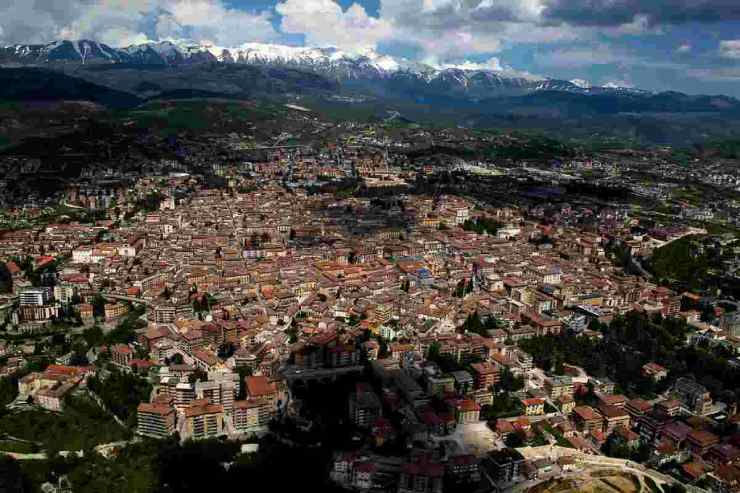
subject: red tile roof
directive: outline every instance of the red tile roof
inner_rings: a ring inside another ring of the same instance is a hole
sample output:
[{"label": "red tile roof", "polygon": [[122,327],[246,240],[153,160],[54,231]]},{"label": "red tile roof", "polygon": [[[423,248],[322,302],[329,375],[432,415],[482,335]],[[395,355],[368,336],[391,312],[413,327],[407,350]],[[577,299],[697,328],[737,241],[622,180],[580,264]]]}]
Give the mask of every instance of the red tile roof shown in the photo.
[{"label": "red tile roof", "polygon": [[269,381],[267,377],[263,376],[247,376],[245,380],[247,387],[247,393],[250,398],[269,397],[275,394],[277,390],[275,383]]}]

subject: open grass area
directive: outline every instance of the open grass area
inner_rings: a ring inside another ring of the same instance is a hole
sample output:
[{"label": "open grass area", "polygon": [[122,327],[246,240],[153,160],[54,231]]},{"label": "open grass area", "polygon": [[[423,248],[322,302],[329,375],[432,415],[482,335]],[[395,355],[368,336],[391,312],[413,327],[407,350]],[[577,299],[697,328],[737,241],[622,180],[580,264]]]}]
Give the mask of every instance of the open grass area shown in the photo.
[{"label": "open grass area", "polygon": [[675,188],[672,192],[672,194],[675,199],[684,201],[688,203],[696,206],[701,204],[704,197],[704,191],[694,186],[682,186]]},{"label": "open grass area", "polygon": [[62,474],[67,476],[75,493],[153,493],[161,490],[157,488],[158,449],[155,441],[141,444],[135,444],[125,448],[115,457],[107,459],[97,454],[90,454],[83,458],[62,459],[58,457],[50,460],[29,460],[20,462],[23,473],[29,485],[28,493],[41,493],[40,485],[57,477]]},{"label": "open grass area", "polygon": [[38,452],[38,447],[33,444],[25,442],[21,442],[12,440],[0,440],[0,451],[5,452],[11,452],[23,454],[27,454],[34,453]]},{"label": "open grass area", "polygon": [[0,430],[10,436],[38,443],[40,448],[50,452],[64,450],[85,450],[100,444],[126,439],[130,437],[130,432],[119,425],[93,402],[85,397],[67,398],[65,411],[61,413],[54,413],[43,410],[24,411],[3,416],[0,420]]}]

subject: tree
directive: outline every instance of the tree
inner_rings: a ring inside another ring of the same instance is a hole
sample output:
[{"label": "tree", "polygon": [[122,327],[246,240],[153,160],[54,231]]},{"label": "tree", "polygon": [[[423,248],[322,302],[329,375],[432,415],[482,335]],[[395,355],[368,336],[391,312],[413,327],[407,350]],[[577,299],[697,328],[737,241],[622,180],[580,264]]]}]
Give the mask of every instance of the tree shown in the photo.
[{"label": "tree", "polygon": [[378,343],[379,341],[379,345],[378,358],[383,359],[390,355],[390,352],[389,347],[387,341],[383,338],[379,338]]},{"label": "tree", "polygon": [[207,381],[208,377],[207,373],[206,373],[202,370],[200,368],[196,368],[194,372],[189,375],[188,378],[189,383],[195,383],[199,381]]},{"label": "tree", "polygon": [[85,330],[82,335],[83,338],[88,347],[95,347],[99,346],[103,343],[104,339],[104,335],[102,330],[97,324]]},{"label": "tree", "polygon": [[498,322],[496,318],[494,316],[490,315],[486,320],[484,324],[484,328],[486,332],[487,331],[494,330],[498,328]]},{"label": "tree", "polygon": [[289,327],[285,329],[286,334],[288,335],[288,343],[291,344],[297,342],[298,338],[298,327],[295,319],[294,319]]},{"label": "tree", "polygon": [[6,263],[0,261],[0,293],[7,293],[12,291],[12,277],[10,272],[7,267]]},{"label": "tree", "polygon": [[70,365],[75,366],[87,366],[89,363],[88,359],[86,355],[86,348],[82,343],[78,342],[72,346],[72,356],[70,361]]},{"label": "tree", "polygon": [[499,389],[503,390],[507,392],[515,392],[523,389],[524,385],[524,381],[522,377],[518,377],[514,376],[512,372],[508,368],[504,367],[500,373],[500,379],[498,385]]},{"label": "tree", "polygon": [[553,372],[557,375],[564,375],[565,371],[564,363],[562,357],[557,357],[553,366]]},{"label": "tree", "polygon": [[236,400],[244,400],[246,397],[246,385],[245,380],[247,376],[252,376],[253,372],[252,367],[242,366],[236,368],[239,378],[240,385],[239,386],[239,392]]},{"label": "tree", "polygon": [[91,303],[93,307],[93,311],[95,316],[104,316],[106,300],[100,294],[96,294],[93,299]]},{"label": "tree", "polygon": [[473,289],[473,282],[471,278],[469,281],[468,279],[465,289],[465,295],[472,293]]},{"label": "tree", "polygon": [[607,456],[615,458],[628,459],[631,457],[631,450],[623,439],[615,435],[611,435],[603,445],[602,444],[601,451]]},{"label": "tree", "polygon": [[485,217],[480,217],[475,219],[469,219],[464,222],[462,226],[464,230],[475,232],[478,234],[486,234],[495,235],[498,230],[502,225],[493,219]]},{"label": "tree", "polygon": [[131,373],[121,372],[113,369],[104,380],[96,376],[90,377],[88,381],[88,388],[102,399],[109,410],[132,426],[135,425],[137,406],[143,401],[148,401],[151,393],[151,385],[145,380]]},{"label": "tree", "polygon": [[27,490],[24,486],[24,477],[19,463],[11,457],[6,455],[0,455],[0,491],[10,493],[22,493]]},{"label": "tree", "polygon": [[455,290],[454,295],[455,297],[462,298],[465,296],[466,285],[466,281],[465,279],[461,279],[458,283]]},{"label": "tree", "polygon": [[5,410],[5,406],[13,401],[18,396],[18,390],[17,381],[19,374],[14,375],[16,376],[9,376],[0,378],[0,415]]},{"label": "tree", "polygon": [[464,323],[462,327],[463,332],[471,332],[479,334],[484,335],[486,331],[478,313],[476,309],[476,311],[469,315]]},{"label": "tree", "polygon": [[431,361],[438,359],[441,355],[441,345],[437,340],[429,346],[427,354],[427,359]]},{"label": "tree", "polygon": [[226,342],[219,346],[218,351],[218,356],[223,359],[227,359],[235,352],[235,348],[233,343],[229,342]]},{"label": "tree", "polygon": [[522,437],[518,432],[508,434],[504,441],[507,447],[512,448],[516,448],[524,446],[524,441]]}]

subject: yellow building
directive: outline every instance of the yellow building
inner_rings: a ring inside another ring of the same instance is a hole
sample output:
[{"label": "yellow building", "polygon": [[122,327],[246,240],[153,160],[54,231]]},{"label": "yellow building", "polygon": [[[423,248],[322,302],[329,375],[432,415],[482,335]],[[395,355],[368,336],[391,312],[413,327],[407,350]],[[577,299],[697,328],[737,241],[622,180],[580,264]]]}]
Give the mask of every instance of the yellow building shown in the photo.
[{"label": "yellow building", "polygon": [[538,398],[533,398],[529,399],[524,399],[521,401],[527,416],[540,415],[544,414],[544,406],[545,402],[544,399]]},{"label": "yellow building", "polygon": [[183,436],[187,439],[200,440],[198,439],[216,438],[224,433],[224,415],[223,406],[215,404],[210,404],[207,399],[193,400],[189,406],[185,408],[184,413],[185,420],[183,430]]}]

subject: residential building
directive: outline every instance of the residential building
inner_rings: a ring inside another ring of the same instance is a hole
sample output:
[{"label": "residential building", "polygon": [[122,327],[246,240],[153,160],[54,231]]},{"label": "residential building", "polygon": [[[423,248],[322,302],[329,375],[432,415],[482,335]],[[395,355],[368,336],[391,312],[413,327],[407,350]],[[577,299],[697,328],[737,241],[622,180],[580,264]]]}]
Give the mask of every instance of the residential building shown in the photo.
[{"label": "residential building", "polygon": [[705,415],[712,411],[712,400],[709,392],[705,387],[693,380],[688,378],[683,377],[677,379],[673,387],[673,392],[677,397],[690,412],[701,415]]},{"label": "residential building", "polygon": [[571,376],[553,376],[545,379],[545,389],[551,399],[557,399],[559,396],[564,395],[573,396],[573,384]]},{"label": "residential building", "polygon": [[498,383],[500,376],[499,368],[487,361],[485,362],[475,363],[471,364],[474,380],[475,389],[488,389]]},{"label": "residential building", "polygon": [[506,449],[490,451],[484,460],[483,465],[486,469],[494,482],[499,485],[506,485],[520,480],[522,473],[525,460],[524,456],[516,450],[507,448]]},{"label": "residential building", "polygon": [[151,403],[140,403],[137,409],[137,433],[144,436],[148,436],[154,438],[164,438],[173,434],[176,430],[176,411],[174,407],[174,400],[166,397]]},{"label": "residential building", "polygon": [[456,404],[456,410],[457,422],[458,424],[477,423],[480,418],[480,406],[474,400],[468,399],[458,400]]},{"label": "residential building", "polygon": [[603,422],[603,431],[607,436],[614,432],[616,429],[621,428],[629,429],[630,421],[630,417],[626,410],[612,405],[600,404],[596,409],[599,415],[601,415]]},{"label": "residential building", "polygon": [[216,438],[220,436],[224,433],[224,413],[223,406],[209,403],[206,399],[192,401],[184,410],[184,424],[182,429],[182,433],[183,438],[197,440],[201,439]]},{"label": "residential building", "polygon": [[573,415],[572,415],[576,428],[580,431],[586,433],[592,433],[595,431],[601,431],[603,427],[602,418],[591,406],[576,406],[573,410]]},{"label": "residential building", "polygon": [[718,436],[708,431],[700,430],[696,430],[689,432],[686,438],[687,445],[692,454],[702,457],[713,447],[718,444],[720,440]]},{"label": "residential building", "polygon": [[528,399],[524,399],[521,401],[525,411],[525,415],[529,416],[536,415],[540,415],[544,414],[545,400],[540,398],[530,398]]},{"label": "residential building", "polygon": [[398,493],[442,493],[443,489],[444,470],[444,466],[432,460],[426,456],[421,456],[412,461],[402,465],[399,480]]},{"label": "residential building", "polygon": [[367,428],[371,426],[374,421],[382,415],[382,406],[379,398],[367,384],[361,383],[357,383],[355,392],[350,395],[349,402],[349,412],[350,420],[357,426],[361,428]]}]

